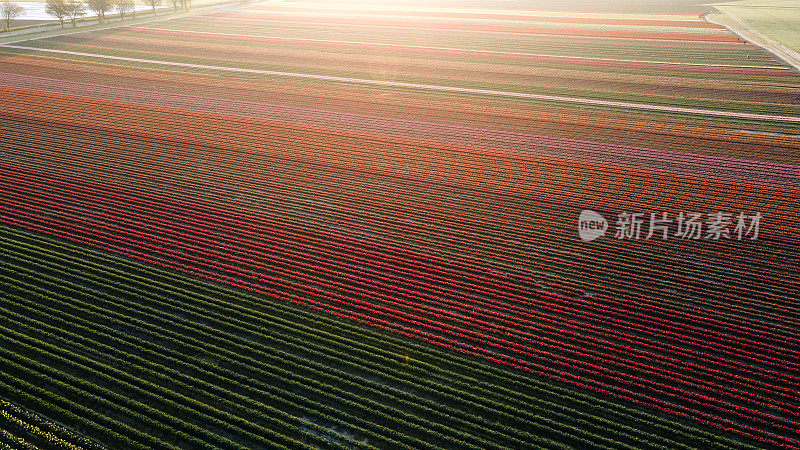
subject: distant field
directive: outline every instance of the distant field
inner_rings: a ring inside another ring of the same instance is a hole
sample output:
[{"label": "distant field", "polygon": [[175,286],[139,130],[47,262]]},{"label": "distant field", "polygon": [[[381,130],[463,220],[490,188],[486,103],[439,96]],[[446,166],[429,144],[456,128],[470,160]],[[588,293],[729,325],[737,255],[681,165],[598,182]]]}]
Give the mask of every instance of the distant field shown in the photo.
[{"label": "distant field", "polygon": [[758,31],[771,38],[800,53],[800,2],[793,0],[777,0],[773,1],[759,0],[743,0],[734,2],[717,4],[713,5],[718,9],[731,14],[743,20]]},{"label": "distant field", "polygon": [[32,25],[36,25],[48,23],[55,23],[55,20],[32,20],[18,19],[13,21],[12,28],[16,28],[26,26]]},{"label": "distant field", "polygon": [[[573,0],[566,3],[553,0],[440,0],[433,1],[424,0],[386,0],[379,3],[384,6],[399,5],[404,6],[454,8],[483,8],[517,10],[548,10],[578,12],[651,13],[664,14],[674,13],[681,14],[694,14],[711,11],[711,7],[705,5],[708,1],[698,0],[676,0],[672,1],[658,0]],[[348,3],[337,0],[319,0],[312,3],[341,5]],[[299,2],[284,2],[286,4]]]}]

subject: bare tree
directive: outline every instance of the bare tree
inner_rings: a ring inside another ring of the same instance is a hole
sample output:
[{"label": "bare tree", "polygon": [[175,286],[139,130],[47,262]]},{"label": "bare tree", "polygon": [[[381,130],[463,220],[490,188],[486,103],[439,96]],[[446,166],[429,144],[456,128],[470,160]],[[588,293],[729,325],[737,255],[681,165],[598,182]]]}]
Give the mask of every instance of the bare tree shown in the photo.
[{"label": "bare tree", "polygon": [[45,12],[50,15],[56,17],[60,22],[63,29],[64,27],[64,20],[68,15],[67,9],[67,5],[65,0],[47,0],[45,6]]},{"label": "bare tree", "polygon": [[177,13],[179,5],[181,5],[181,0],[170,0],[170,2],[174,8],[174,9]]},{"label": "bare tree", "polygon": [[71,21],[73,27],[77,27],[77,19],[82,17],[86,15],[86,9],[84,3],[80,0],[66,0],[66,8],[67,14]]},{"label": "bare tree", "polygon": [[9,30],[13,21],[24,13],[24,9],[20,6],[7,0],[0,0],[0,18],[2,18],[4,31]]},{"label": "bare tree", "polygon": [[105,13],[111,10],[113,7],[111,0],[87,0],[86,3],[89,9],[93,11],[97,15],[99,23],[102,23],[105,17]]},{"label": "bare tree", "polygon": [[[135,5],[133,0],[116,0],[115,6],[120,16],[121,20],[124,20],[125,14],[128,12],[134,11]],[[134,17],[135,19],[135,14]]]},{"label": "bare tree", "polygon": [[161,5],[162,1],[163,0],[145,0],[147,4],[151,6],[153,11],[154,16],[156,13],[156,8]]}]

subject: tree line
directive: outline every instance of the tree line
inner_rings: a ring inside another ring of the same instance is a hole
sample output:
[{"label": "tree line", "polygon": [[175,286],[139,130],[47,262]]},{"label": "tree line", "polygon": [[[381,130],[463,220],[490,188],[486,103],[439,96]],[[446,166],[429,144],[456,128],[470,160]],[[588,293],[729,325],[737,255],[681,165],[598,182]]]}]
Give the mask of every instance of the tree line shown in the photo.
[{"label": "tree line", "polygon": [[[135,0],[46,0],[45,5],[46,13],[58,19],[63,29],[66,21],[71,22],[72,26],[76,27],[78,21],[86,16],[89,11],[93,12],[100,24],[105,20],[106,14],[116,10],[121,20],[125,20],[126,15],[130,15],[134,20],[136,16]],[[23,15],[24,8],[8,0],[0,0],[0,19],[3,25],[3,31],[9,30],[13,21]],[[180,10],[189,10],[191,6],[191,0],[166,0],[173,7],[176,12]],[[144,0],[144,3],[152,8],[152,13],[156,15],[157,9],[164,0]]]}]

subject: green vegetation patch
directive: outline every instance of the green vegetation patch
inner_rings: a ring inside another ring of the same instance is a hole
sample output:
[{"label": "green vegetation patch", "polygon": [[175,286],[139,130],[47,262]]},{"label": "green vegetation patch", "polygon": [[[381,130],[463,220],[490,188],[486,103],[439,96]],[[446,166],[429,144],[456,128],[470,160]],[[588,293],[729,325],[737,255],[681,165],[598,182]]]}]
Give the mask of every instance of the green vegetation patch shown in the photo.
[{"label": "green vegetation patch", "polygon": [[275,445],[286,447],[425,447],[492,448],[553,447],[638,448],[743,447],[744,443],[657,413],[612,402],[508,369],[305,310],[295,306],[175,274],[133,261],[0,225],[0,392],[0,400],[13,402],[14,415],[33,423],[54,422],[53,428],[76,444],[99,442],[114,448],[251,448]]},{"label": "green vegetation patch", "polygon": [[800,3],[795,0],[742,0],[736,2],[713,4],[715,8],[741,19],[761,33],[795,51],[800,53]]}]

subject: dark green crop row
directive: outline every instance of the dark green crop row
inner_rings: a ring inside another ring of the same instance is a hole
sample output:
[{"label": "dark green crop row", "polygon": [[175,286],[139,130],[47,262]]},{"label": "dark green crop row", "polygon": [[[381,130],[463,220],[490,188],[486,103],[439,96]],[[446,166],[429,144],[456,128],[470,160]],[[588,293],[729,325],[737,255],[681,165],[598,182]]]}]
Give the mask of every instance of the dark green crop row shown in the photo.
[{"label": "dark green crop row", "polygon": [[0,226],[0,367],[0,396],[113,448],[254,448],[275,445],[287,447],[409,447],[510,448],[533,447],[668,448],[744,446],[739,442],[650,412],[607,401],[516,372],[310,312],[283,303],[229,290],[119,258]]},{"label": "dark green crop row", "polygon": [[71,431],[30,411],[23,409],[8,401],[0,400],[0,441],[0,448],[14,448],[18,447],[25,448],[52,448],[73,450],[82,449],[92,450],[104,448],[101,444]]}]

